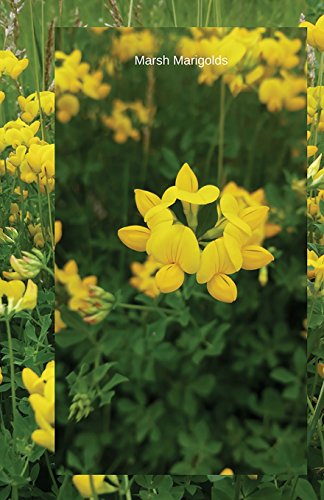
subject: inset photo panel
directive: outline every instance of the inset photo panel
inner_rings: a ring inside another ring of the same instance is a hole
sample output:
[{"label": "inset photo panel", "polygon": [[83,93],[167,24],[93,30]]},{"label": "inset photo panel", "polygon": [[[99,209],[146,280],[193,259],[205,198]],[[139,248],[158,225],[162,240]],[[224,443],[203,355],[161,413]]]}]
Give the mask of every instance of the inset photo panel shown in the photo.
[{"label": "inset photo panel", "polygon": [[56,200],[56,467],[64,466],[76,474],[133,474],[216,475],[225,469],[240,474],[306,475],[305,365],[306,361],[306,201],[305,194],[306,150],[306,29],[296,28],[156,28],[56,28],[56,153],[57,175]]}]

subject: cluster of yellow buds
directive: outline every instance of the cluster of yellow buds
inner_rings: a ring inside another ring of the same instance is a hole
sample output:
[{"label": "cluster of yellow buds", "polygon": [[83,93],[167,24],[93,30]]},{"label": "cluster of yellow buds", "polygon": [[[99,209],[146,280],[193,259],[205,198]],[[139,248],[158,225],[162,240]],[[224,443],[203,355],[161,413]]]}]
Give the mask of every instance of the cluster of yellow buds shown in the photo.
[{"label": "cluster of yellow buds", "polygon": [[18,97],[18,103],[21,110],[21,119],[28,123],[32,122],[34,119],[40,115],[40,109],[45,116],[50,116],[54,112],[55,106],[55,96],[54,92],[48,91],[42,91],[38,93],[34,92],[27,97],[21,96]]},{"label": "cluster of yellow buds", "polygon": [[116,143],[123,144],[130,138],[136,141],[140,140],[140,131],[133,126],[132,116],[136,119],[139,124],[144,125],[148,124],[153,111],[149,108],[145,107],[141,101],[137,101],[130,103],[124,102],[118,99],[113,101],[113,108],[111,116],[102,115],[102,123],[114,132],[114,139]]},{"label": "cluster of yellow buds", "polygon": [[159,50],[159,45],[156,38],[150,30],[145,29],[137,30],[130,27],[125,28],[120,28],[117,30],[118,34],[113,40],[112,55],[124,63],[132,59],[136,55],[138,56],[143,55],[148,57],[153,55]]},{"label": "cluster of yellow buds", "polygon": [[111,86],[103,81],[103,72],[100,70],[91,72],[89,63],[82,62],[82,54],[80,50],[75,50],[70,54],[66,54],[61,51],[56,51],[56,61],[62,64],[56,66],[55,78],[57,99],[57,117],[60,122],[67,123],[74,116],[78,114],[80,107],[79,101],[76,94],[82,93],[86,96],[96,100],[104,99],[110,93]]},{"label": "cluster of yellow buds", "polygon": [[197,58],[197,60],[209,58],[214,54],[222,54],[222,58],[226,60],[226,64],[201,64],[198,81],[203,84],[211,85],[222,76],[234,97],[243,91],[257,90],[261,102],[266,104],[270,112],[275,112],[284,108],[293,111],[301,109],[305,106],[306,100],[304,94],[306,90],[306,79],[289,72],[300,63],[299,52],[302,46],[300,39],[289,39],[282,31],[277,31],[271,37],[265,28],[248,29],[244,28],[224,28],[216,30],[212,28],[191,28],[191,37],[183,37],[180,41],[177,48],[178,54],[188,59]]},{"label": "cluster of yellow buds", "polygon": [[17,230],[13,227],[5,227],[4,229],[0,227],[0,243],[8,244],[10,245],[15,244],[16,241],[19,235]]},{"label": "cluster of yellow buds", "polygon": [[15,80],[19,77],[22,72],[26,69],[29,63],[28,59],[26,58],[19,59],[15,56],[13,52],[9,50],[0,50],[0,78],[2,75],[6,75]]},{"label": "cluster of yellow buds", "polygon": [[[120,485],[118,477],[115,475],[73,475],[72,481],[79,494],[84,498],[92,498],[96,495],[108,494],[113,493],[119,490]],[[106,477],[109,482],[105,481]]]},{"label": "cluster of yellow buds", "polygon": [[[118,231],[118,236],[127,247],[137,251],[144,251],[162,265],[155,275],[155,282],[159,291],[163,293],[174,292],[182,286],[186,274],[196,274],[197,282],[201,284],[207,283],[207,289],[215,299],[225,302],[234,302],[237,297],[237,287],[230,276],[242,269],[248,270],[259,269],[273,261],[273,255],[260,245],[260,227],[264,226],[269,210],[267,206],[260,205],[241,208],[235,197],[226,193],[221,196],[219,205],[215,203],[220,194],[218,187],[209,185],[199,188],[197,177],[188,164],[184,164],[178,174],[174,186],[169,187],[163,194],[161,198],[154,193],[138,189],[135,190],[135,200],[137,207],[147,226],[130,226],[122,228]],[[214,205],[214,217],[210,220],[209,228],[200,235],[199,213],[203,205]],[[170,208],[177,200],[181,201],[187,225],[181,223]]]},{"label": "cluster of yellow buds", "polygon": [[320,290],[321,287],[324,281],[324,255],[319,256],[312,250],[307,250],[307,275],[310,280],[315,280],[314,283],[315,290]]},{"label": "cluster of yellow buds", "polygon": [[10,258],[10,263],[13,271],[3,271],[3,275],[6,279],[11,280],[23,280],[31,278],[35,278],[43,269],[47,269],[46,256],[39,250],[35,248],[30,252],[22,251],[23,258],[17,258],[12,254]]},{"label": "cluster of yellow buds", "polygon": [[13,280],[8,282],[0,279],[0,316],[10,317],[23,310],[31,310],[35,308],[37,304],[38,287],[32,280],[28,280],[27,286],[20,280]]},{"label": "cluster of yellow buds", "polygon": [[50,360],[47,364],[45,369],[39,377],[31,368],[24,368],[22,372],[22,379],[25,387],[28,391],[30,395],[28,399],[31,406],[34,412],[36,422],[39,428],[32,433],[32,440],[40,446],[54,452],[55,448],[55,367],[55,362]]},{"label": "cluster of yellow buds", "polygon": [[[84,321],[90,324],[96,324],[102,321],[110,312],[114,306],[115,300],[114,296],[97,285],[97,276],[88,276],[82,279],[78,272],[78,266],[74,260],[69,260],[62,269],[56,268],[55,275],[58,283],[63,284],[69,295],[68,307],[72,310],[77,311],[82,317]],[[57,314],[57,331],[64,327],[64,323],[59,312]]]}]

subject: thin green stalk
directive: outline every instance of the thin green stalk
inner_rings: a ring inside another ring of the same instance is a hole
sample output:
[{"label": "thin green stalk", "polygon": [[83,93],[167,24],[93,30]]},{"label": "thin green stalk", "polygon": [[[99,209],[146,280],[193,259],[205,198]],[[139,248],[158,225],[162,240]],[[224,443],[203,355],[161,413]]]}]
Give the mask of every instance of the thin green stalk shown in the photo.
[{"label": "thin green stalk", "polygon": [[17,486],[12,486],[12,500],[17,500],[19,499]]},{"label": "thin green stalk", "polygon": [[215,0],[215,7],[216,25],[218,26],[222,26],[222,17],[221,4],[221,0]]},{"label": "thin green stalk", "polygon": [[220,103],[219,126],[219,138],[218,147],[219,145],[218,152],[218,186],[221,186],[223,181],[224,155],[224,138],[225,116],[225,83],[223,78],[221,78],[220,91]]},{"label": "thin green stalk", "polygon": [[299,478],[299,476],[296,476],[293,481],[293,485],[290,497],[290,500],[294,500],[295,496],[295,492]]},{"label": "thin green stalk", "polygon": [[211,9],[213,0],[209,0],[209,2],[207,12],[205,24],[206,28],[209,24],[211,12]]},{"label": "thin green stalk", "polygon": [[132,26],[131,25],[132,18],[133,8],[133,0],[130,0],[130,3],[128,17],[128,27]]},{"label": "thin green stalk", "polygon": [[[320,62],[319,69],[318,80],[317,85],[319,88],[318,104],[318,108],[320,108],[321,96],[322,98],[321,91],[322,83],[323,79],[324,63],[324,52],[321,52]],[[317,146],[318,136],[318,118],[317,120],[314,137],[313,145]],[[312,136],[313,134],[314,130],[313,132],[312,130]]]},{"label": "thin green stalk", "polygon": [[159,307],[145,306],[132,304],[118,303],[117,306],[126,309],[133,310],[148,311],[163,312],[175,314],[182,312],[168,308]]},{"label": "thin green stalk", "polygon": [[197,25],[199,28],[200,24],[200,1],[202,0],[197,0]]},{"label": "thin green stalk", "polygon": [[92,496],[94,500],[98,500],[98,496],[94,486],[93,475],[90,475],[90,484]]},{"label": "thin green stalk", "polygon": [[59,491],[57,483],[55,477],[53,473],[49,459],[47,450],[45,450],[45,459],[47,467],[52,483],[56,497]]},{"label": "thin green stalk", "polygon": [[32,35],[33,54],[34,62],[33,66],[34,66],[35,79],[36,91],[40,113],[40,117],[41,129],[42,140],[46,139],[45,138],[45,133],[43,115],[41,107],[40,90],[40,86],[38,73],[39,61],[37,54],[35,35],[33,13],[32,0],[29,0],[29,5],[30,19]]},{"label": "thin green stalk", "polygon": [[126,500],[132,500],[132,497],[130,489],[129,480],[128,476],[126,475],[124,475],[125,487],[125,494]]},{"label": "thin green stalk", "polygon": [[41,0],[41,30],[42,44],[41,42],[42,50],[42,70],[43,68],[42,77],[43,75],[42,84],[42,89],[45,90],[45,56],[46,58],[45,51],[45,23],[44,4],[45,0]]},{"label": "thin green stalk", "polygon": [[177,27],[177,18],[175,5],[175,1],[173,0],[171,0],[172,4],[173,18],[174,26]]},{"label": "thin green stalk", "polygon": [[241,477],[242,476],[239,475],[235,476],[234,494],[234,500],[240,500],[241,486]]},{"label": "thin green stalk", "polygon": [[37,175],[37,192],[39,211],[40,218],[42,237],[43,235],[44,242],[46,242],[45,226],[44,223],[42,205],[41,195],[40,184],[39,175]]},{"label": "thin green stalk", "polygon": [[50,237],[52,246],[52,250],[54,250],[55,245],[54,238],[54,232],[52,216],[51,204],[50,195],[48,187],[48,181],[46,176],[46,191],[48,208],[49,226]]},{"label": "thin green stalk", "polygon": [[16,436],[17,414],[17,405],[16,401],[15,382],[14,358],[13,353],[12,338],[11,333],[10,322],[7,316],[5,319],[7,335],[8,345],[9,356],[10,372],[10,376],[11,398],[12,407],[13,425],[13,435],[14,447],[16,444]]},{"label": "thin green stalk", "polygon": [[323,380],[319,396],[315,408],[314,413],[311,418],[308,428],[307,437],[307,447],[309,446],[314,432],[320,418],[324,405],[324,380]]},{"label": "thin green stalk", "polygon": [[64,477],[64,479],[62,485],[60,486],[59,493],[58,492],[57,500],[63,500],[63,494],[65,487],[67,483],[70,478],[71,477],[66,474]]}]

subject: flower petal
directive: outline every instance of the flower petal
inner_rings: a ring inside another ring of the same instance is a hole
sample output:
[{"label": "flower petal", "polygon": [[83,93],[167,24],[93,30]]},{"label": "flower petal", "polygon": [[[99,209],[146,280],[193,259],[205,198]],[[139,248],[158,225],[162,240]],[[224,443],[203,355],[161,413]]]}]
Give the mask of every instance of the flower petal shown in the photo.
[{"label": "flower petal", "polygon": [[267,265],[274,260],[273,256],[269,251],[264,248],[260,246],[254,245],[249,245],[244,247],[242,252],[243,258],[243,263],[242,268],[246,270],[252,270],[259,269],[262,267]]},{"label": "flower petal", "polygon": [[198,181],[196,176],[193,171],[188,164],[189,163],[185,163],[181,168],[177,175],[175,184],[178,189],[184,191],[191,193],[197,192],[198,188]]},{"label": "flower petal", "polygon": [[231,303],[235,301],[237,297],[237,289],[235,284],[233,280],[228,276],[224,274],[218,274],[213,277],[207,284],[208,293],[217,300],[228,303]]},{"label": "flower petal", "polygon": [[147,191],[139,189],[135,189],[135,202],[138,210],[143,217],[144,217],[149,210],[153,207],[160,204],[162,202],[161,198],[154,193]]},{"label": "flower petal", "polygon": [[118,236],[123,243],[129,248],[136,251],[145,251],[147,242],[152,232],[147,228],[140,226],[132,225],[134,226],[129,226],[122,228],[118,230]]},{"label": "flower petal", "polygon": [[176,264],[171,264],[163,266],[156,275],[156,284],[161,293],[170,293],[175,291],[181,287],[183,283],[185,275],[181,268]]}]

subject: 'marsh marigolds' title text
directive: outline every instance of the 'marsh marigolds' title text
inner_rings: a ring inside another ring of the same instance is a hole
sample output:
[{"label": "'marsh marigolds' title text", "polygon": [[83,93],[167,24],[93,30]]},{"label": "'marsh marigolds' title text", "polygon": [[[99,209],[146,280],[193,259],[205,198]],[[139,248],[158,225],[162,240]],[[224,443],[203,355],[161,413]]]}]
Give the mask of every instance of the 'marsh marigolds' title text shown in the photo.
[{"label": "'marsh marigolds' title text", "polygon": [[214,65],[219,66],[228,64],[228,58],[224,57],[220,55],[217,56],[213,55],[209,57],[197,57],[199,56],[189,57],[179,56],[175,55],[171,58],[165,54],[157,57],[145,57],[144,55],[140,56],[136,55],[134,59],[135,65],[142,65],[147,66],[156,65],[161,66],[168,65],[172,64],[176,66],[192,66],[196,65],[202,68],[206,65]]}]

